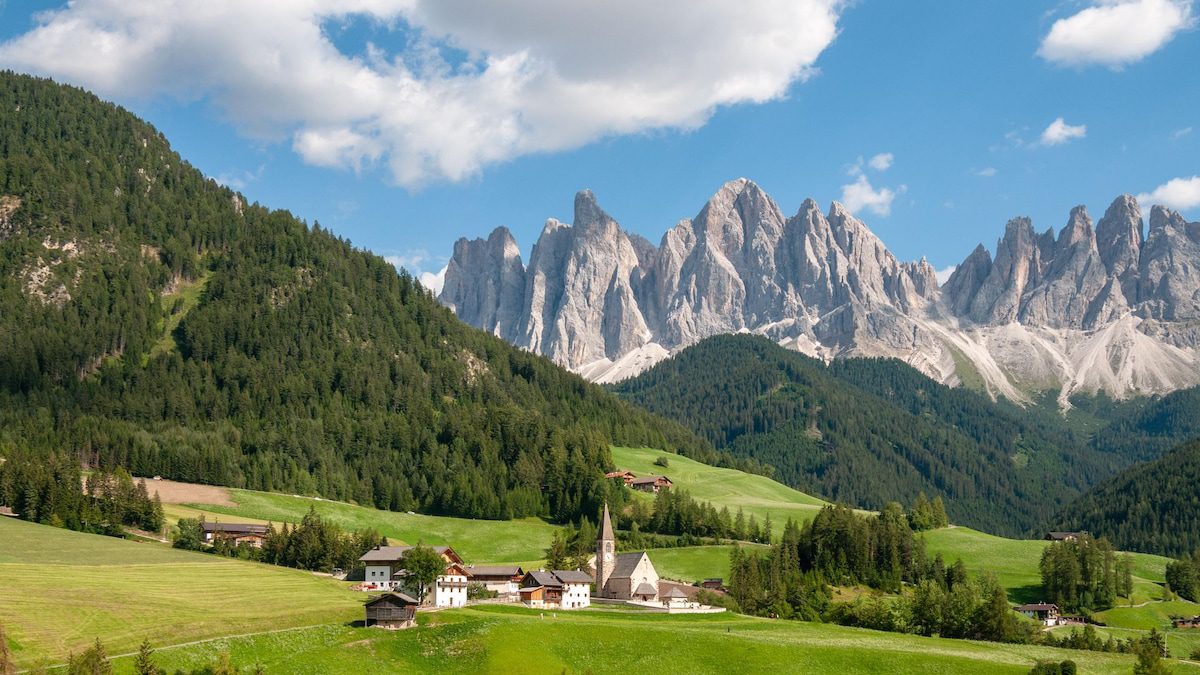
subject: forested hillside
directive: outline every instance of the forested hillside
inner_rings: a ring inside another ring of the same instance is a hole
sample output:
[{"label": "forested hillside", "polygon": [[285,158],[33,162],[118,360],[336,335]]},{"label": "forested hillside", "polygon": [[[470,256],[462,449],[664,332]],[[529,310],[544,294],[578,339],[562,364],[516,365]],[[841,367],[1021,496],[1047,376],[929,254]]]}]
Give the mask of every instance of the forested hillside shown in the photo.
[{"label": "forested hillside", "polygon": [[802,490],[861,507],[879,508],[892,499],[910,504],[920,492],[944,496],[952,520],[998,533],[1019,534],[1032,529],[1080,491],[1124,466],[1121,459],[1089,448],[1063,427],[1046,423],[1007,404],[996,404],[974,391],[940,385],[897,360],[838,359],[827,365],[753,335],[711,337],[614,389],[626,399],[679,422],[736,456],[753,458],[775,467],[777,479]]},{"label": "forested hillside", "polygon": [[1098,485],[1062,510],[1056,518],[1056,529],[1085,530],[1096,536],[1108,538],[1117,548],[1173,556],[1187,555],[1200,549],[1200,441],[1190,441],[1154,461],[1137,465]]},{"label": "forested hillside", "polygon": [[409,276],[317,226],[245,201],[185,163],[153,127],[81,90],[11,73],[0,73],[0,453],[64,453],[89,466],[125,467],[135,474],[348,499],[380,507],[489,518],[543,515],[565,518],[596,512],[607,488],[600,471],[610,465],[609,443],[667,448],[709,461],[719,460],[710,445],[679,426],[651,416],[548,362],[461,323]]}]

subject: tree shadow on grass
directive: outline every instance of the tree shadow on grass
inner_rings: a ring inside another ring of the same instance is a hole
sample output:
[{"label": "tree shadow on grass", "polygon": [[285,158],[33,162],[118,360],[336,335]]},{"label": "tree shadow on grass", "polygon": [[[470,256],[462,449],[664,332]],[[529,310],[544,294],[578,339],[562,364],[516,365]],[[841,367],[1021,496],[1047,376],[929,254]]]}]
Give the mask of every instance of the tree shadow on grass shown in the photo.
[{"label": "tree shadow on grass", "polygon": [[1041,602],[1045,601],[1043,590],[1041,584],[1030,584],[1009,589],[1008,594],[1009,600],[1018,604],[1025,604]]}]

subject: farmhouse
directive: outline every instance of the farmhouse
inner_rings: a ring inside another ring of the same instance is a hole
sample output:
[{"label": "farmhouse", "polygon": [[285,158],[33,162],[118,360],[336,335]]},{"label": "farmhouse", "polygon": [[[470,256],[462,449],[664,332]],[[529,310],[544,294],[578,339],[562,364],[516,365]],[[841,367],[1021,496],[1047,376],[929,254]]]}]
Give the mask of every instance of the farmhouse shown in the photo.
[{"label": "farmhouse", "polygon": [[516,600],[524,573],[521,567],[516,565],[494,566],[473,565],[467,567],[471,581],[483,585],[486,589],[497,593],[500,598]]},{"label": "farmhouse", "polygon": [[605,474],[606,479],[621,478],[626,485],[628,485],[636,478],[635,474],[627,470],[619,470],[617,471],[609,472]]},{"label": "farmhouse", "polygon": [[611,522],[609,509],[606,503],[603,511],[600,535],[598,539],[595,563],[596,575],[596,593],[597,597],[616,599],[654,601],[658,599],[658,585],[659,577],[646,551],[615,554],[615,537]]},{"label": "farmhouse", "polygon": [[[408,571],[404,569],[403,558],[413,546],[377,546],[360,557],[359,561],[364,563],[364,590],[394,590],[403,587]],[[436,546],[432,549],[441,555],[446,564],[445,572],[438,577],[433,587],[430,591],[432,604],[438,607],[454,607],[466,605],[467,586],[470,574],[459,555],[449,546]]]},{"label": "farmhouse", "polygon": [[1027,617],[1038,621],[1047,626],[1053,626],[1058,625],[1060,618],[1060,612],[1058,606],[1054,604],[1036,603],[1038,604],[1026,604],[1015,607],[1015,611],[1022,614]]},{"label": "farmhouse", "polygon": [[235,545],[247,544],[256,548],[261,548],[268,532],[268,526],[256,524],[236,523],[202,522],[201,526],[204,543],[213,544],[219,539],[225,540]]},{"label": "farmhouse", "polygon": [[701,582],[700,587],[709,590],[723,590],[723,578],[706,578]]},{"label": "farmhouse", "polygon": [[1046,534],[1045,540],[1052,541],[1075,541],[1087,535],[1087,532],[1063,532],[1051,531]]},{"label": "farmhouse", "polygon": [[589,607],[590,603],[592,577],[585,572],[560,570],[550,571],[537,570],[527,573],[521,582],[521,587],[518,592],[523,603],[534,608],[578,609]]},{"label": "farmhouse", "polygon": [[1174,628],[1200,628],[1200,615],[1189,618],[1185,617],[1177,617],[1172,619],[1172,624]]},{"label": "farmhouse", "polygon": [[390,592],[369,600],[365,604],[365,626],[376,626],[393,629],[402,629],[412,627],[415,622],[415,613],[418,601],[406,594],[395,592]]},{"label": "farmhouse", "polygon": [[667,476],[643,476],[645,477],[634,478],[626,484],[634,489],[647,492],[657,493],[661,490],[670,490],[673,484]]}]

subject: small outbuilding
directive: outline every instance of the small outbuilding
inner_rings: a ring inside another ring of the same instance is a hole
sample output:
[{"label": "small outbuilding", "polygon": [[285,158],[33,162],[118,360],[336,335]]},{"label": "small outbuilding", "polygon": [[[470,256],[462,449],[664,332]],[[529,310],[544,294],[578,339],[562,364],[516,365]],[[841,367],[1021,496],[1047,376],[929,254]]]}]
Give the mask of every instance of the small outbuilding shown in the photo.
[{"label": "small outbuilding", "polygon": [[365,605],[365,625],[393,629],[405,629],[415,625],[415,613],[419,601],[403,593],[397,592],[389,592],[367,601]]}]

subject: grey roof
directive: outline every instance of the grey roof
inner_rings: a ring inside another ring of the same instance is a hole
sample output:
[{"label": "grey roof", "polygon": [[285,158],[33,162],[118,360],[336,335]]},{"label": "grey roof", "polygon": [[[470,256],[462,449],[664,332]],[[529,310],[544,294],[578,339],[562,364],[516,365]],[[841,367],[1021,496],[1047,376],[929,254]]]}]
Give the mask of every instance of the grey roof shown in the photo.
[{"label": "grey roof", "polygon": [[392,598],[400,601],[405,604],[418,605],[418,601],[405,593],[397,592],[389,592],[369,600],[364,603],[368,606],[387,598]]},{"label": "grey roof", "polygon": [[667,482],[671,482],[670,479],[665,476],[645,476],[641,477],[635,478],[630,482],[635,485],[640,484],[655,483],[662,479]]},{"label": "grey roof", "polygon": [[471,565],[467,569],[472,575],[477,577],[496,576],[518,576],[524,574],[522,569],[519,565],[497,566]]},{"label": "grey roof", "polygon": [[556,570],[552,572],[562,583],[590,583],[594,580],[591,575],[585,572],[576,570]]},{"label": "grey roof", "polygon": [[613,571],[609,579],[617,578],[622,579],[631,577],[642,557],[646,555],[645,551],[618,554],[615,559]]},{"label": "grey roof", "polygon": [[1070,532],[1050,531],[1047,535],[1050,540],[1062,540],[1070,538],[1077,538],[1085,535],[1088,533],[1083,531],[1075,532]]},{"label": "grey roof", "polygon": [[676,586],[672,586],[670,590],[662,597],[671,598],[687,598],[688,596],[686,593]]},{"label": "grey roof", "polygon": [[1027,604],[1016,607],[1016,611],[1048,611],[1052,609],[1056,611],[1058,610],[1057,605],[1053,604],[1039,603],[1034,604]]},{"label": "grey roof", "polygon": [[[362,562],[394,562],[400,560],[414,546],[379,546],[368,551],[358,559]],[[432,546],[431,548],[439,554],[445,555],[447,551],[451,552],[454,558],[459,557],[447,546]]]},{"label": "grey roof", "polygon": [[653,596],[657,595],[657,590],[649,583],[644,582],[639,584],[633,593],[633,595],[648,595]]},{"label": "grey roof", "polygon": [[551,587],[561,587],[562,583],[553,573],[542,570],[531,571],[526,574],[527,579],[531,578],[536,586]]},{"label": "grey roof", "polygon": [[615,540],[607,501],[604,506],[601,525],[600,540]]}]

